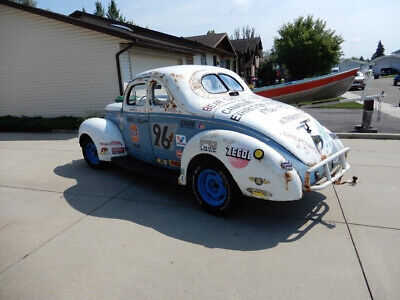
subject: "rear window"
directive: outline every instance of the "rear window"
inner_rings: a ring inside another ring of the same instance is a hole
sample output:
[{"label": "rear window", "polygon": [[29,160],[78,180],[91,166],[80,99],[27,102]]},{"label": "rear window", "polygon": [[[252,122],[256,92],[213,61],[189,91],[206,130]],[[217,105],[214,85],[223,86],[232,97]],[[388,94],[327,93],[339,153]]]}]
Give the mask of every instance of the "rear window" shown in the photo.
[{"label": "rear window", "polygon": [[209,75],[204,76],[201,81],[201,82],[203,86],[206,91],[213,94],[227,92],[228,90],[217,76],[213,74],[209,74]]},{"label": "rear window", "polygon": [[231,91],[243,91],[243,87],[241,86],[237,80],[230,76],[225,74],[219,74],[219,76],[220,78],[229,89]]}]

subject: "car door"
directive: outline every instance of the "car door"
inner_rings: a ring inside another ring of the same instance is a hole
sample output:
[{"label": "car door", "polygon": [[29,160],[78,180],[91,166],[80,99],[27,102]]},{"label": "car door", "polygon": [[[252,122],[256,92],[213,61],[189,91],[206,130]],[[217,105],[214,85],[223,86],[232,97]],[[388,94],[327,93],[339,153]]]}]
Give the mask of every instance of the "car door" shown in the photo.
[{"label": "car door", "polygon": [[148,81],[144,80],[138,80],[128,85],[127,90],[124,97],[123,110],[122,130],[127,152],[131,156],[145,162],[154,162],[154,157],[152,152],[151,139],[149,128],[149,117],[148,112],[149,112],[148,89]]},{"label": "car door", "polygon": [[180,158],[183,149],[186,144],[186,137],[182,135],[177,134],[179,117],[171,106],[170,100],[171,98],[169,93],[166,87],[163,83],[156,80],[152,80],[149,88],[150,110],[149,116],[151,141],[155,160],[156,163],[169,168],[180,168]]}]

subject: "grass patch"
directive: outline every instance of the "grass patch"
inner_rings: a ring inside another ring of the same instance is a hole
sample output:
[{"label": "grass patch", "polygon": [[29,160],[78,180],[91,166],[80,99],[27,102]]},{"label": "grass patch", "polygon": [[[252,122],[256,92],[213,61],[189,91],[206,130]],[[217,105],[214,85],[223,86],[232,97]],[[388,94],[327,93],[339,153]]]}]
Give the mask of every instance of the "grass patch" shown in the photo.
[{"label": "grass patch", "polygon": [[356,102],[339,103],[335,104],[327,104],[330,102],[338,101],[346,98],[338,96],[340,97],[338,97],[333,98],[320,100],[312,101],[308,101],[300,103],[300,105],[310,105],[314,104],[327,103],[326,105],[318,107],[314,107],[317,108],[326,108],[345,109],[362,109],[363,105]]},{"label": "grass patch", "polygon": [[54,130],[77,130],[81,123],[87,118],[81,117],[70,117],[68,116],[52,118],[34,117],[28,117],[24,116],[20,117],[8,116],[2,116],[0,119],[0,132],[48,132]]}]

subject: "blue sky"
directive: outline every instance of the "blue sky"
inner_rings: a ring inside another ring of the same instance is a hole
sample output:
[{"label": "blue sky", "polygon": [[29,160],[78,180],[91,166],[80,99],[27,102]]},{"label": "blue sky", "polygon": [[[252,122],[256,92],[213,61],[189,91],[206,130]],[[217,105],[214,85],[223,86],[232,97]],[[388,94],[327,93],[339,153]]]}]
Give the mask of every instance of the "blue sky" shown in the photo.
[{"label": "blue sky", "polygon": [[[358,56],[371,57],[376,48],[378,41],[382,40],[387,55],[400,48],[400,37],[399,24],[400,0],[357,0],[353,1],[345,0],[304,0],[266,1],[258,0],[206,0],[190,1],[180,0],[174,1],[154,0],[150,1],[142,0],[116,0],[117,4],[124,16],[134,21],[137,25],[179,36],[185,36],[205,34],[209,29],[213,29],[217,32],[226,32],[231,35],[235,28],[247,25],[254,26],[261,37],[265,49],[270,49],[273,43],[273,39],[281,25],[299,16],[313,15],[326,20],[327,26],[343,36],[345,40],[342,47],[345,57]],[[68,14],[83,7],[90,13],[94,10],[94,0],[37,0],[40,7],[64,14]],[[102,0],[103,5],[107,7],[108,0]]]}]

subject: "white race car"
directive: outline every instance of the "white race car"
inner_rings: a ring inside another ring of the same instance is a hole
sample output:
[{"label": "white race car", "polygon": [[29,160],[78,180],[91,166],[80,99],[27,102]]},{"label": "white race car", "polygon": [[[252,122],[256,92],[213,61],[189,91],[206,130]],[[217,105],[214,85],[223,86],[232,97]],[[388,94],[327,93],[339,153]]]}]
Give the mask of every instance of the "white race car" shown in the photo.
[{"label": "white race car", "polygon": [[96,169],[109,162],[132,166],[143,173],[148,167],[155,173],[162,172],[162,167],[176,173],[179,184],[190,185],[195,197],[203,207],[213,212],[223,212],[233,207],[236,199],[242,195],[264,199],[282,201],[301,199],[304,191],[318,190],[338,181],[350,167],[345,158],[349,148],[345,148],[338,138],[308,114],[292,106],[255,95],[237,74],[226,69],[206,66],[183,65],[155,69],[139,74],[128,84],[122,103],[112,103],[105,108],[105,118],[91,118],[82,123],[79,130],[79,140],[86,162]]}]

